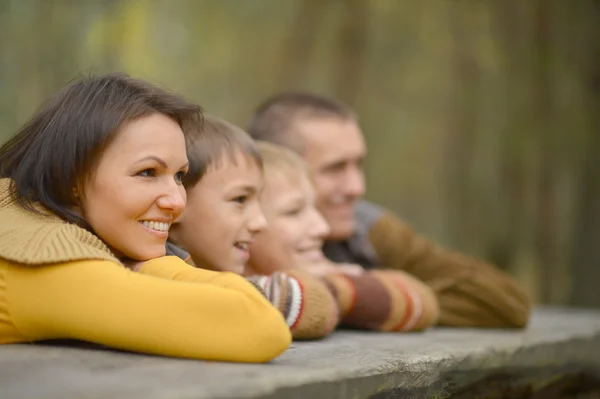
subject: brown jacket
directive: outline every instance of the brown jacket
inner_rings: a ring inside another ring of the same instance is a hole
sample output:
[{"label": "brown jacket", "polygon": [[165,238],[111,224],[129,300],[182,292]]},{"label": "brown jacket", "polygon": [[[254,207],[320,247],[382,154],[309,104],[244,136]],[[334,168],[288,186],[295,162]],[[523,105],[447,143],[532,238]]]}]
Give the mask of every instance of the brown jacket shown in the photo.
[{"label": "brown jacket", "polygon": [[440,308],[439,325],[474,327],[524,327],[528,322],[531,306],[529,299],[510,277],[493,266],[465,255],[441,248],[415,233],[412,229],[389,212],[375,205],[361,200],[356,207],[356,233],[346,241],[325,243],[324,251],[328,258],[337,263],[356,263],[367,269],[391,269],[402,270],[413,275],[431,287],[437,295]]}]

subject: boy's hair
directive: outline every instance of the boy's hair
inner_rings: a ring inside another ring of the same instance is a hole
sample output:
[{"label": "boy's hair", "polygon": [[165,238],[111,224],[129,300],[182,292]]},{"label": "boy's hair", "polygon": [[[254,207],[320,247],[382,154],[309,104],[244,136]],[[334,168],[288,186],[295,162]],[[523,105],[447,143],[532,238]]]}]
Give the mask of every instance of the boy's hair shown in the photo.
[{"label": "boy's hair", "polygon": [[189,102],[179,95],[160,88],[142,80],[134,79],[120,72],[106,75],[83,77],[72,82],[52,96],[20,129],[17,133],[0,147],[0,178],[11,178],[11,188],[20,204],[26,208],[36,212],[34,204],[39,203],[48,210],[67,221],[87,228],[87,222],[73,210],[81,203],[76,192],[94,173],[103,153],[127,123],[142,117],[157,113],[165,115],[174,121],[182,128],[184,135],[201,125],[202,114],[199,106]]},{"label": "boy's hair", "polygon": [[263,162],[263,168],[266,174],[276,171],[306,175],[310,179],[310,174],[306,164],[300,156],[289,148],[279,145],[264,141],[256,141],[256,147],[257,147]]},{"label": "boy's hair", "polygon": [[295,123],[301,118],[309,118],[314,117],[318,118],[329,117],[338,118],[344,120],[357,120],[356,115],[346,104],[331,98],[308,92],[292,92],[280,93],[265,100],[256,110],[248,127],[248,133],[256,140],[266,141],[291,148],[297,152],[302,152],[303,148],[301,140],[294,131]]},{"label": "boy's hair", "polygon": [[187,145],[187,155],[189,163],[189,170],[183,180],[184,187],[188,189],[194,186],[204,175],[207,171],[209,167],[218,167],[224,159],[236,164],[236,155],[239,151],[248,159],[256,163],[258,167],[262,169],[262,159],[258,149],[255,143],[249,135],[242,129],[222,119],[209,115],[205,115],[202,129],[190,133]]}]

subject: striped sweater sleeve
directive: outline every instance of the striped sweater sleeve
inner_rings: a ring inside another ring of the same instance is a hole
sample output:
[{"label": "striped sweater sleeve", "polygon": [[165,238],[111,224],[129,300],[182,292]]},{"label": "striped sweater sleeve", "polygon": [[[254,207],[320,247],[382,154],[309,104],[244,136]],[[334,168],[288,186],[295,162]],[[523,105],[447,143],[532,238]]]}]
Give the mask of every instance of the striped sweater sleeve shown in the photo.
[{"label": "striped sweater sleeve", "polygon": [[306,273],[295,270],[289,270],[285,273],[275,272],[270,275],[257,275],[246,277],[250,282],[262,292],[265,296],[283,315],[292,333],[293,339],[316,339],[324,337],[333,331],[338,321],[338,309],[334,298],[322,282]]},{"label": "striped sweater sleeve", "polygon": [[406,273],[398,271],[382,270],[375,270],[356,276],[352,276],[339,273],[325,275],[324,280],[336,299],[340,313],[341,324],[349,327],[381,331],[414,331],[426,329],[436,323],[439,315],[439,308],[435,294],[428,286]]}]

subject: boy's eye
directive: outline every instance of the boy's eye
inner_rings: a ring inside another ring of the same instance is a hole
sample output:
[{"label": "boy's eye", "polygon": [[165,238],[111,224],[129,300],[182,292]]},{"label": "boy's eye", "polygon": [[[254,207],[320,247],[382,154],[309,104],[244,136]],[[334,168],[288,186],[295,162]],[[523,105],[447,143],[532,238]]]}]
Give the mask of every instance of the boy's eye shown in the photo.
[{"label": "boy's eye", "polygon": [[242,196],[238,196],[234,198],[233,197],[233,201],[240,204],[244,204],[246,202],[247,198],[247,196],[245,195],[240,195]]},{"label": "boy's eye", "polygon": [[156,176],[156,172],[155,169],[149,168],[150,169],[145,169],[137,173],[138,176],[147,177],[154,177]]},{"label": "boy's eye", "polygon": [[187,172],[181,171],[175,174],[175,181],[178,183],[183,183],[183,180]]}]

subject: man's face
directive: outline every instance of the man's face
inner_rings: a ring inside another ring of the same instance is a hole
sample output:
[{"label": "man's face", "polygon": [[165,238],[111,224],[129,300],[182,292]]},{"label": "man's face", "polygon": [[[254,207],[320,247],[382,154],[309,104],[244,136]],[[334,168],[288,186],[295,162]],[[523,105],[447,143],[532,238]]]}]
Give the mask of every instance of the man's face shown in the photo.
[{"label": "man's face", "polygon": [[297,121],[296,126],[303,139],[304,149],[303,156],[313,174],[317,191],[317,206],[327,221],[331,230],[328,239],[333,240],[342,240],[348,238],[355,230],[353,207],[356,201],[365,194],[365,184],[362,163],[366,153],[364,140],[360,129],[355,121],[333,117],[314,117]]}]

